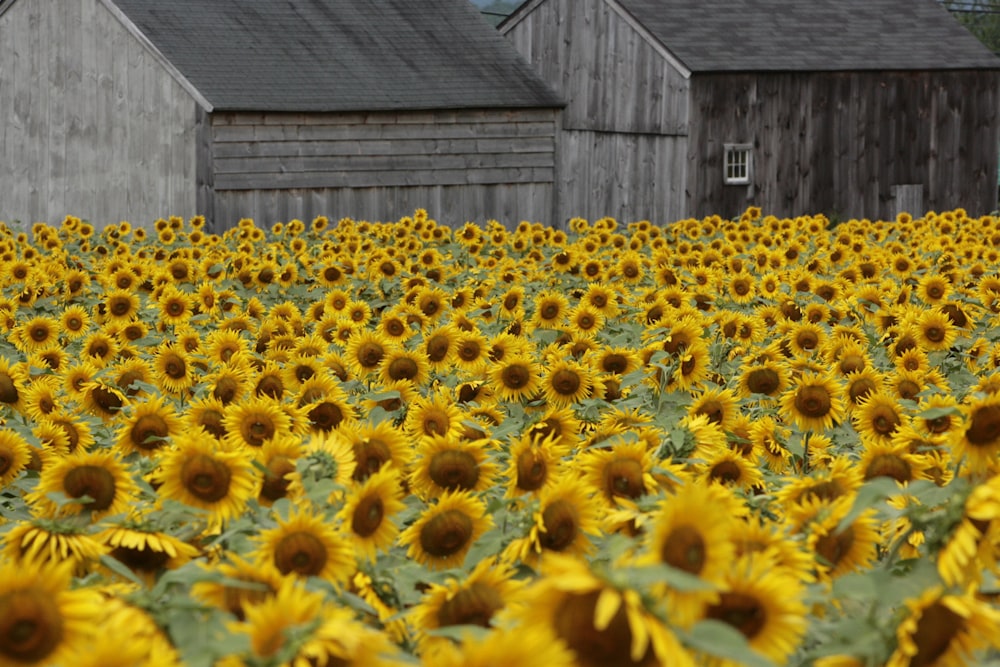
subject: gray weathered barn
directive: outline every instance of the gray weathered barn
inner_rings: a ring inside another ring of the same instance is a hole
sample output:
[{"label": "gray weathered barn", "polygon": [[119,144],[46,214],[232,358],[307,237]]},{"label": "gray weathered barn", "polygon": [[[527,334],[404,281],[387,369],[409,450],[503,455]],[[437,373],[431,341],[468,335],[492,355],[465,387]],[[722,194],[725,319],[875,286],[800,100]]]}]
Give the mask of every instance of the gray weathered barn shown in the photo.
[{"label": "gray weathered barn", "polygon": [[164,216],[205,214],[220,229],[248,216],[262,223],[323,215],[392,220],[422,207],[441,222],[460,223],[483,214],[507,221],[549,220],[553,215],[556,119],[562,103],[523,58],[463,0],[0,0],[0,221],[59,221],[68,213],[102,224],[126,219],[142,225]]},{"label": "gray weathered barn", "polygon": [[903,209],[921,212],[962,207],[981,214],[996,208],[998,149],[1000,140],[1000,61],[953,19],[935,0],[838,0],[834,2],[790,2],[786,0],[527,0],[498,27],[567,102],[561,121],[557,173],[560,217],[611,215],[624,220],[648,219],[660,222],[711,214],[736,215],[753,204],[779,216],[821,212],[838,217],[888,217]]}]

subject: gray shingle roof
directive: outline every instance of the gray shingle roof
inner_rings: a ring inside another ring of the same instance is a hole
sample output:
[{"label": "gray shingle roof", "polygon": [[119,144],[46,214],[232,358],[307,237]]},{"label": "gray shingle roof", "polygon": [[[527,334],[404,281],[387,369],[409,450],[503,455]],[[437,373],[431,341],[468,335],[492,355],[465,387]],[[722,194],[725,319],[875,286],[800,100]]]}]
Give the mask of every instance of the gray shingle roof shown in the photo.
[{"label": "gray shingle roof", "polygon": [[560,100],[513,48],[478,13],[468,0],[111,0],[217,110],[326,111],[547,107],[560,106]]},{"label": "gray shingle roof", "polygon": [[1000,68],[1000,60],[954,19],[936,0],[617,0],[692,72],[730,71],[903,70]]}]

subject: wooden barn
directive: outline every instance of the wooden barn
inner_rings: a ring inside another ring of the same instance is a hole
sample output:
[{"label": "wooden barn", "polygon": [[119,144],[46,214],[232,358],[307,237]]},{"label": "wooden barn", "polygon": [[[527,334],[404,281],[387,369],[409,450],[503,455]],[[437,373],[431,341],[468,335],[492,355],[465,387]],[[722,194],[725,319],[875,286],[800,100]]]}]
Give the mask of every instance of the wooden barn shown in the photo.
[{"label": "wooden barn", "polygon": [[498,28],[567,102],[561,121],[557,173],[560,216],[602,217],[662,222],[717,213],[732,217],[754,204],[775,215],[824,213],[832,217],[892,217],[899,211],[945,210],[961,206],[978,215],[996,209],[1000,136],[1000,62],[934,0],[838,0],[834,2],[789,2],[785,0],[526,0]]},{"label": "wooden barn", "polygon": [[421,206],[442,223],[461,223],[480,215],[517,223],[521,219],[547,221],[553,216],[557,118],[563,103],[527,62],[464,0],[0,0],[0,221],[58,221],[69,213],[102,225],[124,219],[146,226],[159,217],[204,214],[218,230],[249,216],[263,224],[322,215],[393,221]]}]

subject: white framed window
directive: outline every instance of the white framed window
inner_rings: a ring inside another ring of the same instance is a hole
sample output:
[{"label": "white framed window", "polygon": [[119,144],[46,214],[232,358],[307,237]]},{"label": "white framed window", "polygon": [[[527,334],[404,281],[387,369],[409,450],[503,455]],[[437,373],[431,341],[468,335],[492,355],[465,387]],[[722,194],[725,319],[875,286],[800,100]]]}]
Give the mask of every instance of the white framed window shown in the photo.
[{"label": "white framed window", "polygon": [[751,183],[752,173],[752,144],[746,143],[726,143],[724,147],[724,184],[744,185]]}]

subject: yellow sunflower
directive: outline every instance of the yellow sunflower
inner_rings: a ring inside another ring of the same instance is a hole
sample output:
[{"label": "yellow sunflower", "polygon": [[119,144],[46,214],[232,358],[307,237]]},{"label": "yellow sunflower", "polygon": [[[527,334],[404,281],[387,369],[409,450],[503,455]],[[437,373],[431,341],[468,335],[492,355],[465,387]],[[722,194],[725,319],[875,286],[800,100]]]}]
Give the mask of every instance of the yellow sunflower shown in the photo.
[{"label": "yellow sunflower", "polygon": [[1000,612],[988,603],[975,597],[973,593],[949,594],[940,587],[932,587],[923,592],[918,598],[906,600],[905,607],[908,614],[896,629],[897,647],[886,663],[886,667],[907,667],[913,665],[939,665],[943,667],[958,667],[974,663],[976,652],[987,647],[1000,650]]},{"label": "yellow sunflower", "polygon": [[335,518],[346,528],[346,533],[356,551],[370,561],[374,561],[379,552],[389,549],[395,541],[399,530],[392,517],[407,507],[401,500],[403,492],[400,473],[388,464],[361,482],[356,482],[349,488],[342,507]]},{"label": "yellow sunflower", "polygon": [[[741,557],[731,564],[723,579],[722,589],[716,600],[706,603],[700,615],[700,619],[718,621],[730,626],[743,635],[751,649],[777,664],[783,664],[799,646],[808,626],[807,607],[804,602],[805,587],[793,570],[776,566],[772,560],[754,555]],[[737,665],[741,663],[724,661],[724,665]]]},{"label": "yellow sunflower", "polygon": [[248,399],[226,406],[224,410],[223,426],[226,433],[225,440],[231,447],[241,447],[260,448],[266,441],[292,434],[292,420],[282,408],[282,404],[267,397],[263,396]]},{"label": "yellow sunflower", "polygon": [[209,531],[216,531],[222,524],[235,518],[243,512],[249,499],[256,495],[259,479],[249,454],[242,450],[227,451],[220,448],[214,438],[204,431],[182,433],[173,438],[173,446],[159,454],[159,467],[153,474],[153,480],[160,485],[156,491],[160,499],[171,499],[205,512]]},{"label": "yellow sunflower", "polygon": [[873,441],[885,443],[890,442],[895,432],[909,420],[909,416],[905,413],[897,398],[881,392],[872,392],[852,410],[852,420],[857,431],[864,441]]},{"label": "yellow sunflower", "polygon": [[152,585],[161,571],[175,569],[201,554],[197,548],[167,533],[157,530],[152,523],[137,517],[107,528],[98,534],[97,538],[108,550],[108,555],[122,563],[134,573]]},{"label": "yellow sunflower", "polygon": [[921,312],[913,328],[918,346],[925,351],[933,351],[946,350],[952,347],[959,335],[959,330],[946,313],[939,309],[928,309]]},{"label": "yellow sunflower", "polygon": [[761,398],[761,400],[775,399],[787,389],[789,381],[789,374],[786,365],[770,361],[765,361],[761,363],[744,364],[740,370],[738,395],[744,399]]},{"label": "yellow sunflower", "polygon": [[647,608],[639,591],[627,587],[614,585],[595,574],[586,562],[575,557],[555,554],[542,565],[541,575],[526,591],[521,612],[517,613],[518,626],[525,634],[538,627],[547,628],[570,649],[577,667],[605,667],[609,665],[669,665],[677,667],[694,667],[692,657],[655,613]]},{"label": "yellow sunflower", "polygon": [[26,352],[33,352],[58,344],[59,322],[50,316],[38,315],[26,321],[17,327],[14,333],[21,349]]},{"label": "yellow sunflower", "polygon": [[700,415],[707,417],[708,421],[716,425],[724,431],[728,431],[734,424],[739,412],[737,396],[730,390],[725,388],[709,388],[696,395],[693,401],[687,408],[687,413],[690,418]]},{"label": "yellow sunflower", "polygon": [[665,564],[699,578],[709,586],[699,589],[682,591],[660,586],[656,591],[665,597],[669,616],[675,622],[686,627],[694,621],[701,605],[718,599],[715,588],[721,585],[734,555],[734,547],[730,537],[732,523],[745,513],[733,494],[727,488],[717,485],[706,485],[690,482],[678,485],[657,505],[643,538],[644,553],[637,559],[640,564]]},{"label": "yellow sunflower", "polygon": [[427,397],[420,397],[409,406],[403,424],[404,432],[414,438],[419,439],[436,436],[448,438],[458,438],[462,432],[462,412],[456,405],[449,392],[444,389],[440,389]]},{"label": "yellow sunflower", "polygon": [[182,431],[182,419],[177,416],[173,403],[169,402],[162,396],[155,396],[143,402],[130,404],[123,412],[125,416],[117,430],[116,447],[125,454],[138,452],[144,456],[151,456],[158,450],[166,446],[171,438]]},{"label": "yellow sunflower", "polygon": [[382,421],[375,424],[366,422],[357,425],[341,435],[352,450],[354,467],[351,477],[356,481],[363,481],[389,463],[398,471],[407,469],[411,455],[411,446],[406,434],[390,421]]},{"label": "yellow sunflower", "polygon": [[547,368],[542,375],[540,383],[543,396],[550,405],[561,407],[567,407],[573,405],[586,398],[592,397],[595,387],[595,378],[590,366],[573,359],[555,359]]},{"label": "yellow sunflower", "polygon": [[91,588],[70,588],[73,568],[69,560],[48,565],[30,560],[21,562],[5,561],[0,567],[0,625],[4,640],[0,643],[0,664],[4,667],[22,667],[26,665],[46,665],[75,664],[78,657],[100,626],[98,621],[102,614],[101,597]]},{"label": "yellow sunflower", "polygon": [[652,452],[643,440],[631,441],[619,441],[609,447],[589,449],[578,455],[573,464],[592,488],[597,490],[612,507],[618,498],[636,499],[655,490],[658,486],[652,475],[654,460]]},{"label": "yellow sunflower", "polygon": [[82,388],[83,394],[83,407],[91,414],[102,419],[106,423],[117,419],[121,410],[129,403],[126,395],[113,384],[100,380],[92,380],[85,383]]},{"label": "yellow sunflower", "polygon": [[344,350],[344,361],[352,375],[359,378],[365,378],[377,374],[384,358],[397,347],[388,339],[376,330],[359,330],[350,337]]},{"label": "yellow sunflower", "polygon": [[32,448],[26,440],[12,429],[0,429],[0,489],[4,488],[17,478],[28,466],[32,458]]},{"label": "yellow sunflower", "polygon": [[780,401],[780,413],[788,422],[796,425],[800,430],[820,432],[830,429],[844,419],[845,407],[841,390],[835,379],[831,376],[808,372],[803,374],[788,391],[782,394]]},{"label": "yellow sunflower", "polygon": [[500,401],[519,402],[529,400],[542,390],[541,371],[538,362],[528,355],[523,356],[511,356],[492,366],[489,371],[490,383],[494,394]]},{"label": "yellow sunflower", "polygon": [[877,512],[873,507],[865,510],[846,526],[840,525],[853,504],[845,501],[829,505],[830,511],[817,516],[815,521],[810,524],[807,545],[816,556],[817,574],[821,580],[829,581],[849,572],[866,570],[875,562],[881,542]]},{"label": "yellow sunflower", "polygon": [[[123,463],[113,450],[102,449],[91,451],[79,450],[46,466],[41,473],[37,487],[24,497],[33,505],[34,512],[46,516],[89,512],[93,519],[125,512],[136,499],[139,489],[128,466]],[[50,492],[63,494],[67,499],[77,501],[58,504],[49,497]],[[90,500],[78,500],[85,497]]]},{"label": "yellow sunflower", "polygon": [[3,550],[1,561],[5,559],[18,562],[24,565],[32,563],[71,563],[73,573],[78,576],[85,576],[90,573],[106,551],[105,547],[92,536],[89,526],[81,525],[79,521],[73,517],[58,519],[50,517],[39,516],[29,520],[24,520],[17,523],[2,536]]},{"label": "yellow sunflower", "polygon": [[563,464],[563,459],[568,456],[571,450],[569,445],[561,442],[561,438],[554,432],[543,438],[535,435],[529,431],[516,439],[510,446],[506,476],[508,481],[506,495],[510,497],[525,494],[539,495],[543,490],[556,482]]},{"label": "yellow sunflower", "polygon": [[994,469],[997,463],[1000,446],[1000,394],[993,394],[983,397],[972,396],[961,407],[964,423],[951,434],[952,454],[957,459],[964,458],[966,467],[975,472],[981,472]]},{"label": "yellow sunflower", "polygon": [[408,477],[409,486],[420,499],[436,498],[450,491],[462,491],[479,492],[492,488],[498,467],[493,460],[493,453],[490,441],[483,439],[469,440],[435,436],[420,438]]},{"label": "yellow sunflower", "polygon": [[492,518],[487,514],[484,502],[471,493],[463,491],[446,492],[432,504],[426,507],[417,519],[400,534],[398,544],[407,548],[407,557],[433,569],[445,569],[460,566],[472,545],[492,524]]},{"label": "yellow sunflower", "polygon": [[297,507],[287,519],[277,518],[278,526],[260,532],[256,539],[258,545],[253,558],[259,562],[273,565],[283,575],[293,574],[303,578],[316,576],[338,585],[346,584],[356,569],[355,557],[349,539],[330,522],[328,518],[309,509]]},{"label": "yellow sunflower", "polygon": [[539,493],[537,506],[532,515],[533,522],[525,536],[513,540],[505,550],[505,560],[535,566],[547,555],[552,553],[571,554],[580,556],[593,550],[592,537],[600,533],[600,517],[598,507],[590,502],[591,486],[583,479],[570,472],[566,472],[555,482]]},{"label": "yellow sunflower", "polygon": [[719,449],[709,456],[704,463],[696,465],[694,471],[697,477],[708,483],[720,484],[724,486],[736,487],[748,492],[755,488],[762,488],[764,479],[760,467],[751,462],[739,449]]},{"label": "yellow sunflower", "polygon": [[192,597],[231,614],[238,620],[244,620],[247,607],[257,604],[275,595],[286,579],[271,562],[262,563],[249,560],[230,550],[226,552],[223,560],[216,562],[198,561],[199,568],[212,576],[195,582],[191,587]]}]

